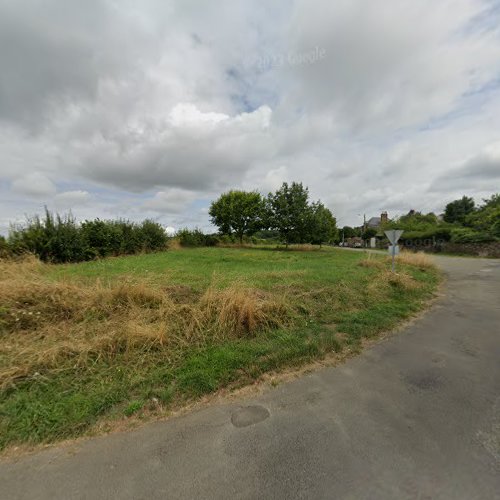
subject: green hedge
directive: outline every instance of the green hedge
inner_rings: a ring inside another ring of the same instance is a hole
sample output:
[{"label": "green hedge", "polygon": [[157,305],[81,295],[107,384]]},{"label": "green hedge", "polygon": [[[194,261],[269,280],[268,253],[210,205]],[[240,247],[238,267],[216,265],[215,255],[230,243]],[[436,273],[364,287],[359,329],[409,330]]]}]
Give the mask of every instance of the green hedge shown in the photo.
[{"label": "green hedge", "polygon": [[185,228],[178,231],[176,235],[179,240],[180,245],[184,247],[193,247],[216,246],[219,242],[219,238],[214,235],[207,235],[203,233],[200,229],[196,228],[192,230]]},{"label": "green hedge", "polygon": [[418,245],[421,242],[431,241],[436,243],[440,243],[450,241],[451,237],[451,229],[447,227],[439,227],[434,229],[423,231],[412,231],[404,232],[401,238],[402,243]]},{"label": "green hedge", "polygon": [[495,241],[499,239],[489,232],[483,231],[478,231],[471,228],[463,227],[458,227],[452,230],[452,234],[451,241],[454,243],[485,243]]},{"label": "green hedge", "polygon": [[6,243],[9,251],[14,254],[32,253],[38,256],[42,261],[57,263],[89,260],[99,257],[157,251],[165,249],[167,245],[168,237],[160,224],[150,220],[146,220],[141,223],[137,223],[126,220],[104,220],[96,219],[78,224],[71,214],[63,216],[58,214],[54,215],[47,210],[43,218],[36,216],[28,220],[24,225],[12,227]]}]

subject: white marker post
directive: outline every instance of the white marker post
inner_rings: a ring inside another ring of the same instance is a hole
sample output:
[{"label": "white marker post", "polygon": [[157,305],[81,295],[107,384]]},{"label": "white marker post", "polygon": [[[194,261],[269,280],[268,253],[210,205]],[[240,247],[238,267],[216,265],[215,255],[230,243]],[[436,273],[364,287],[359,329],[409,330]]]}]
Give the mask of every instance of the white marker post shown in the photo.
[{"label": "white marker post", "polygon": [[404,231],[402,230],[388,230],[384,232],[391,244],[389,247],[389,253],[392,257],[392,272],[396,271],[395,270],[395,256],[399,254],[399,246],[397,243]]}]

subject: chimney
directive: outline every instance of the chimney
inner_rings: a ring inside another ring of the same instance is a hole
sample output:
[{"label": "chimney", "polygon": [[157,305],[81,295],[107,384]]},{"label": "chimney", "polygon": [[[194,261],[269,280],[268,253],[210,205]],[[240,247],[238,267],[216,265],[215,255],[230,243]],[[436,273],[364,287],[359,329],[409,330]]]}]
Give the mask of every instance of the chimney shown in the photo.
[{"label": "chimney", "polygon": [[383,225],[387,223],[388,221],[388,215],[387,211],[385,211],[381,213],[380,222],[381,220],[381,225]]}]

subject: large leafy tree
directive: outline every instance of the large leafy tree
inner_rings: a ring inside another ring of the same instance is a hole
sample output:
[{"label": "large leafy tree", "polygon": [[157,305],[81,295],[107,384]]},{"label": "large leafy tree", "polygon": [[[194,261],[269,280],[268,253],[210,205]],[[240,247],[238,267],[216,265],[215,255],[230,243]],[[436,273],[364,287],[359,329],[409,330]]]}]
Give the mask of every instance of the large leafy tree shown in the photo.
[{"label": "large leafy tree", "polygon": [[420,211],[411,210],[409,213],[398,218],[394,219],[387,224],[387,228],[394,229],[402,229],[406,231],[429,231],[434,229],[440,225],[440,221],[435,214],[431,212],[423,215]]},{"label": "large leafy tree", "polygon": [[329,243],[334,239],[337,233],[336,220],[331,211],[327,208],[319,201],[311,204],[309,211],[310,213],[310,219],[309,228],[310,236],[309,238],[311,243],[320,245],[324,243]]},{"label": "large leafy tree", "polygon": [[284,181],[281,187],[274,194],[270,192],[267,199],[268,213],[268,223],[270,228],[275,229],[279,232],[280,236],[287,246],[291,243],[300,243],[308,241],[309,232],[308,227],[311,217],[310,207],[308,201],[309,197],[308,188],[299,183],[294,182],[290,185]]},{"label": "large leafy tree", "polygon": [[263,228],[263,220],[265,208],[263,199],[259,193],[254,191],[250,192],[232,190],[223,194],[215,201],[210,206],[209,213],[212,223],[217,226],[222,234],[235,234],[241,243],[244,236],[249,236]]},{"label": "large leafy tree", "polygon": [[449,223],[458,223],[463,225],[465,222],[467,217],[474,212],[475,208],[475,202],[471,197],[463,196],[461,199],[455,200],[447,204],[445,210],[444,216],[444,220]]},{"label": "large leafy tree", "polygon": [[500,194],[494,194],[488,199],[483,200],[483,204],[476,210],[472,213],[468,215],[465,221],[465,225],[472,227],[474,230],[489,234],[497,238],[500,237]]}]

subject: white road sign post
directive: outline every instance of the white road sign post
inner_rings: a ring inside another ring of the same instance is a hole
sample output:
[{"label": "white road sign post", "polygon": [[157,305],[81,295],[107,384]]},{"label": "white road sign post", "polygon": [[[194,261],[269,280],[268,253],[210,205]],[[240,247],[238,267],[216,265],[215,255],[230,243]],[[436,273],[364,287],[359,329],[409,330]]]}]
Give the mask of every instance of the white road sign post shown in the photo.
[{"label": "white road sign post", "polygon": [[384,232],[391,244],[389,247],[389,253],[392,257],[392,272],[396,271],[395,270],[395,256],[399,254],[399,245],[396,244],[403,233],[403,230],[388,230]]}]

